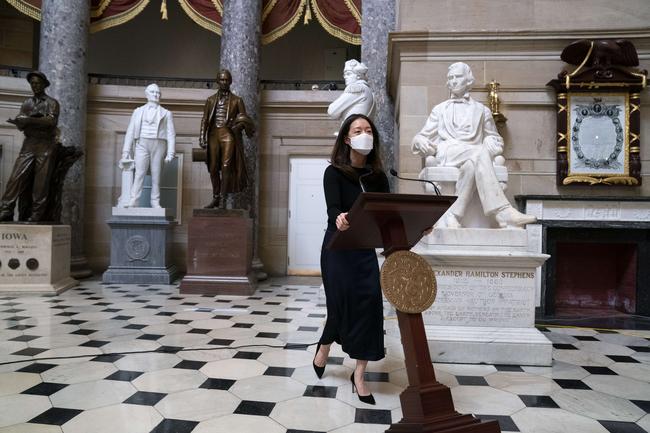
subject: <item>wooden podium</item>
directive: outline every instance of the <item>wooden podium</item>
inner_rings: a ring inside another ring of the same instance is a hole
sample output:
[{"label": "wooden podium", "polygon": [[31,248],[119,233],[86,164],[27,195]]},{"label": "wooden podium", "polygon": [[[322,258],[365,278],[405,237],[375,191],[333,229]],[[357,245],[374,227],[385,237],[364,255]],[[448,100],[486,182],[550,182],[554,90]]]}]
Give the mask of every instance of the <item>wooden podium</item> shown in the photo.
[{"label": "wooden podium", "polygon": [[[409,386],[400,395],[403,417],[400,422],[392,424],[386,432],[405,433],[417,432],[456,433],[501,433],[497,421],[482,421],[470,415],[462,415],[455,411],[450,389],[436,381],[434,370],[430,355],[421,313],[413,314],[402,312],[398,310],[397,314],[404,354]],[[335,234],[327,246],[332,249],[385,248],[383,253],[386,257],[397,251],[411,249],[420,239],[424,231],[432,226],[454,202],[455,197],[447,196],[376,193],[362,193],[355,202],[347,217],[350,224],[350,229]]]}]

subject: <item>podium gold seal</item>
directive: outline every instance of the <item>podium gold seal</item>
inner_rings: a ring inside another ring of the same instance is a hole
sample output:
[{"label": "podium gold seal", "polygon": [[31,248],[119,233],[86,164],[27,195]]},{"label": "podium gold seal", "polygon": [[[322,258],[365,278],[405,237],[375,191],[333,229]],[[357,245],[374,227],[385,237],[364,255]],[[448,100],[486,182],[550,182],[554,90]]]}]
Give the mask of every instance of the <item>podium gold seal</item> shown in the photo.
[{"label": "podium gold seal", "polygon": [[435,274],[431,267],[424,258],[410,251],[396,251],[388,257],[382,266],[380,279],[383,293],[390,303],[395,306],[397,310],[407,313],[421,313],[432,305],[436,297],[437,289]]}]

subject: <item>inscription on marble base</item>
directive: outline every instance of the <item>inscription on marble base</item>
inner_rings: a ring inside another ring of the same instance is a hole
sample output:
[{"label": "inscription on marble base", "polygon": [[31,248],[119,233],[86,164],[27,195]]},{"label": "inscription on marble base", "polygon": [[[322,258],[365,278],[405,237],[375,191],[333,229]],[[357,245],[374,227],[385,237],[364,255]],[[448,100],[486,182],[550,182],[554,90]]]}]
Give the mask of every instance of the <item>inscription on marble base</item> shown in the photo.
[{"label": "inscription on marble base", "polygon": [[437,325],[489,326],[508,327],[528,327],[534,325],[534,304],[535,270],[481,268],[447,268],[435,270],[438,287],[438,294],[433,306],[423,313],[424,324]]}]

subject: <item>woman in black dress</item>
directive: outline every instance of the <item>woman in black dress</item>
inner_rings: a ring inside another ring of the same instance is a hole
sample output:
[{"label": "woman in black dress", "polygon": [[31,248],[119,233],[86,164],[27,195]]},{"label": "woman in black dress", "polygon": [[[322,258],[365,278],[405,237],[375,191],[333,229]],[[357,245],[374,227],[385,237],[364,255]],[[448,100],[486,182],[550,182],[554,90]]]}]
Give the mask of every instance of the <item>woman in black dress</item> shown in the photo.
[{"label": "woman in black dress", "polygon": [[374,249],[340,250],[327,250],[325,246],[337,230],[346,231],[350,226],[347,213],[362,190],[368,192],[389,192],[388,179],[383,171],[379,151],[379,139],[377,130],[369,118],[360,114],[353,114],[344,121],[338,134],[331,156],[331,164],[324,172],[324,186],[328,217],[328,224],[321,253],[321,269],[327,307],[327,320],[316,351],[313,366],[318,377],[322,377],[332,341],[337,342],[350,357],[356,360],[356,367],[350,379],[361,401],[371,404],[376,403],[364,380],[364,373],[368,362],[384,359],[383,308],[377,257]]}]

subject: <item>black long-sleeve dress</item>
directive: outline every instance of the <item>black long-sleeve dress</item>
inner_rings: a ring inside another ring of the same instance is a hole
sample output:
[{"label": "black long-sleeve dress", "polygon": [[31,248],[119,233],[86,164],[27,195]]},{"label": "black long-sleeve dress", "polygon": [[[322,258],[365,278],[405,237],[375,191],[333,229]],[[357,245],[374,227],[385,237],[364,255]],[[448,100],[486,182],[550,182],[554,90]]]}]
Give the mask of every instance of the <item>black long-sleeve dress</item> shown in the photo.
[{"label": "black long-sleeve dress", "polygon": [[322,344],[339,343],[347,354],[354,359],[375,361],[384,358],[383,309],[377,256],[374,249],[340,250],[329,250],[324,248],[336,231],[336,218],[340,213],[349,211],[361,190],[358,178],[361,174],[365,190],[369,192],[389,192],[388,180],[383,172],[362,176],[371,172],[368,168],[355,168],[356,174],[354,179],[348,177],[340,170],[331,165],[324,172],[324,186],[328,217],[328,224],[321,252],[321,270],[327,305],[327,319],[320,342]]}]

